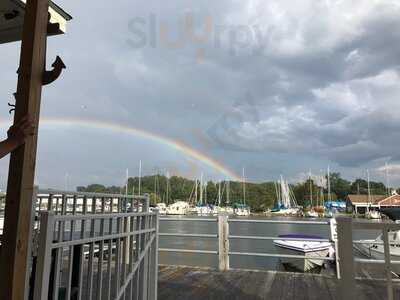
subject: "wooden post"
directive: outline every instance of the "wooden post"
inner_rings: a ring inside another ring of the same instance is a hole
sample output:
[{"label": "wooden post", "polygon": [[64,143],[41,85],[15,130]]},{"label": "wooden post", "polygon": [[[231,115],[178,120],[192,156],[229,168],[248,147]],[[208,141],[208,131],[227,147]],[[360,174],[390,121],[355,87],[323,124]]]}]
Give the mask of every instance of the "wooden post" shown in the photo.
[{"label": "wooden post", "polygon": [[0,265],[0,299],[26,299],[28,293],[24,287],[26,275],[28,271],[28,248],[30,220],[36,157],[37,141],[37,130],[39,118],[42,82],[45,60],[49,0],[28,0],[26,4],[21,50],[14,123],[18,121],[28,113],[36,126],[36,132],[34,136],[27,139],[25,144],[16,149],[11,155],[9,170],[6,200],[5,217]]},{"label": "wooden post", "polygon": [[229,270],[229,231],[228,216],[226,215],[219,215],[218,218],[218,240],[219,270],[221,271],[225,271]]},{"label": "wooden post", "polygon": [[393,300],[394,298],[393,287],[392,276],[391,267],[390,248],[389,243],[388,228],[384,225],[383,232],[383,236],[382,234],[384,244],[385,264],[385,268],[387,280],[387,299],[389,300]]},{"label": "wooden post", "polygon": [[340,278],[339,282],[340,294],[340,299],[356,299],[356,284],[355,279],[353,249],[352,226],[352,218],[348,217],[339,217],[336,219],[337,223],[338,250],[336,257],[339,261],[340,271]]}]

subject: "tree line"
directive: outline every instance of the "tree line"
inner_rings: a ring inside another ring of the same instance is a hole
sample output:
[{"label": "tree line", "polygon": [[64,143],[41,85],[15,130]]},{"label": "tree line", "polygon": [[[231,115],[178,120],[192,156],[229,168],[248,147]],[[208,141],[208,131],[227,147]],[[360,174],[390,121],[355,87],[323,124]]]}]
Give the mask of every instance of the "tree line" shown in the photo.
[{"label": "tree line", "polygon": [[[203,192],[203,203],[214,204],[218,203],[219,193],[221,196],[221,205],[240,203],[245,203],[251,207],[252,211],[263,211],[274,206],[277,201],[277,183],[273,182],[251,183],[247,181],[243,190],[243,183],[236,181],[226,181],[218,182],[208,181],[203,183],[204,187]],[[341,173],[330,173],[330,198],[328,194],[328,188],[325,183],[323,187],[312,179],[289,185],[292,190],[298,204],[305,207],[309,205],[313,200],[314,206],[318,200],[320,203],[329,199],[335,200],[339,199],[344,200],[348,194],[368,194],[368,182],[363,179],[357,179],[351,182],[341,177]],[[194,204],[199,202],[200,198],[200,184],[197,180],[197,199],[196,196],[196,181],[178,176],[173,176],[169,178],[163,175],[157,174],[140,178],[140,194],[149,194],[152,204],[163,202],[169,204],[179,200],[188,201]],[[112,193],[127,193],[130,195],[139,193],[139,177],[129,177],[127,186],[105,186],[101,184],[91,184],[87,186],[78,186],[76,191],[85,192]],[[370,194],[385,195],[389,193],[388,188],[381,182],[370,181]]]}]

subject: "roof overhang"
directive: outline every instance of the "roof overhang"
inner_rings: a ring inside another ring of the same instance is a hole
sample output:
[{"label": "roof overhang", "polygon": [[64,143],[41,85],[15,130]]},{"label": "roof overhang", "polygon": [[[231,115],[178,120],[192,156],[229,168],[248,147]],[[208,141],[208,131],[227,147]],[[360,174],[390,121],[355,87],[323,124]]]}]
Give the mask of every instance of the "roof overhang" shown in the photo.
[{"label": "roof overhang", "polygon": [[[0,44],[18,41],[22,39],[22,33],[25,10],[25,6],[26,0],[0,0]],[[48,31],[48,35],[56,35],[65,33],[67,22],[73,18],[53,2],[49,1],[49,9],[50,17]]]}]

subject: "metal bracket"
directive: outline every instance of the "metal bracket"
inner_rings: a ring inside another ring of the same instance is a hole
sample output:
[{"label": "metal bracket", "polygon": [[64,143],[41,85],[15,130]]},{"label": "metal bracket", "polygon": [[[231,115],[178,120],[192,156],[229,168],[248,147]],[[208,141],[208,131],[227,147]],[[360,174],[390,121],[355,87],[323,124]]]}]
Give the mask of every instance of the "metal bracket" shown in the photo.
[{"label": "metal bracket", "polygon": [[49,71],[45,70],[43,74],[42,83],[43,85],[47,85],[53,82],[59,77],[62,72],[63,69],[66,69],[66,67],[64,63],[60,57],[58,56],[57,55],[56,59],[52,65],[53,69],[54,70]]},{"label": "metal bracket", "polygon": [[[9,110],[9,114],[11,114],[14,110],[15,112],[15,106],[17,105],[9,103],[8,102],[8,106],[12,108]],[[13,93],[15,100],[17,96],[17,93]]]}]

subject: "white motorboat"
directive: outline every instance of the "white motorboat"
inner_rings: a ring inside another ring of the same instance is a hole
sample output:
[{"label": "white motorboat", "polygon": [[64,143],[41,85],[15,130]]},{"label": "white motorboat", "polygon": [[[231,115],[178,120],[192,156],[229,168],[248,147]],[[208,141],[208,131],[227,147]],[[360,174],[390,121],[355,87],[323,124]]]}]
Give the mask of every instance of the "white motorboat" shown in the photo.
[{"label": "white motorboat", "polygon": [[224,213],[229,215],[233,215],[234,214],[234,210],[233,208],[229,206],[224,206],[226,207],[220,207],[220,213]]},{"label": "white motorboat", "polygon": [[380,212],[376,210],[369,210],[365,213],[365,217],[369,219],[380,219],[381,217]]},{"label": "white motorboat", "polygon": [[306,217],[314,218],[318,218],[319,216],[318,212],[317,212],[313,210],[309,210],[311,211],[307,211],[305,214]]},{"label": "white motorboat", "polygon": [[[381,260],[385,259],[384,247],[383,243],[382,234],[375,239],[367,239],[361,240],[354,244],[354,248],[359,251],[366,256],[370,258]],[[389,244],[391,260],[395,261],[396,260],[400,260],[400,231],[393,231],[388,233],[389,240]]]},{"label": "white motorboat", "polygon": [[171,215],[185,215],[188,213],[189,209],[189,204],[186,202],[182,201],[178,201],[168,206],[166,210],[166,214]]},{"label": "white motorboat", "polygon": [[250,208],[248,206],[242,205],[236,205],[234,208],[234,214],[238,216],[249,216],[250,214]]},{"label": "white motorboat", "polygon": [[[385,260],[385,255],[382,234],[381,234],[375,239],[368,239],[360,240],[352,246],[362,254],[369,258],[381,260]],[[389,245],[390,255],[391,261],[400,261],[400,231],[389,231],[388,234]],[[398,223],[400,219],[400,208],[389,208],[385,209],[382,209],[382,213],[388,216],[392,220]],[[394,265],[395,270],[391,269],[398,274],[400,274],[400,268],[398,264]]]},{"label": "white motorboat", "polygon": [[155,208],[153,209],[157,210],[160,215],[166,215],[167,213],[167,207],[165,203],[157,203]]},{"label": "white motorboat", "polygon": [[200,205],[196,206],[196,209],[197,215],[202,216],[207,216],[212,214],[212,210],[210,206],[206,205]]},{"label": "white motorboat", "polygon": [[[275,246],[279,247],[279,252],[283,254],[290,255],[300,255],[305,257],[305,259],[297,258],[288,258],[282,257],[281,260],[283,264],[287,264],[301,271],[306,272],[316,268],[320,267],[324,264],[325,260],[321,259],[333,254],[334,250],[330,242],[316,241],[312,240],[324,239],[322,237],[313,235],[295,234],[286,234],[278,236],[283,239],[278,239],[273,241]],[[285,239],[307,239],[307,241],[287,240]]]}]

